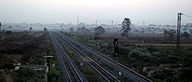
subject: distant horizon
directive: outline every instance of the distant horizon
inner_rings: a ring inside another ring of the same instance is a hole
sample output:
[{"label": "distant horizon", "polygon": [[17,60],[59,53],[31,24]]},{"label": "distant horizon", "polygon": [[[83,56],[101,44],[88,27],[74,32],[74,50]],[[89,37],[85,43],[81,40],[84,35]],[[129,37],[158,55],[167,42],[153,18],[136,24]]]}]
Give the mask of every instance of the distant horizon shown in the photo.
[{"label": "distant horizon", "polygon": [[[70,23],[45,23],[47,24],[43,23],[28,23],[22,22],[24,23],[20,22],[22,23],[3,23],[1,22],[2,25],[11,24],[40,24],[44,25],[55,24],[59,24],[70,25]],[[133,24],[131,25],[143,26],[154,25],[161,26],[162,25],[163,26],[164,25],[177,26],[177,24],[151,24],[141,25],[143,24],[139,25],[137,24]],[[81,23],[78,24],[79,25],[79,24],[92,25],[96,25],[96,24],[95,24]],[[98,26],[103,25],[110,25],[112,24],[97,24],[97,27]],[[192,23],[184,23],[181,25],[191,24],[192,24]],[[113,25],[117,25],[122,24],[120,23],[118,24],[113,24]],[[71,25],[77,25],[77,24],[73,24],[71,22]]]},{"label": "distant horizon", "polygon": [[[94,24],[97,19],[98,24],[111,24],[112,19],[113,20],[115,25],[116,24],[121,23],[125,17],[132,19],[131,20],[132,24],[138,25],[149,24],[156,24],[156,25],[160,24],[164,25],[168,24],[175,25],[177,20],[177,13],[181,12],[182,13],[192,16],[192,10],[191,12],[192,7],[191,2],[192,4],[192,0],[0,0],[0,22],[9,23],[38,23],[45,24],[62,23],[69,24],[67,23],[77,24],[77,18],[79,18],[79,22],[81,22],[89,24]],[[187,17],[183,16],[185,17],[182,17],[182,23],[192,23],[192,18]]]}]

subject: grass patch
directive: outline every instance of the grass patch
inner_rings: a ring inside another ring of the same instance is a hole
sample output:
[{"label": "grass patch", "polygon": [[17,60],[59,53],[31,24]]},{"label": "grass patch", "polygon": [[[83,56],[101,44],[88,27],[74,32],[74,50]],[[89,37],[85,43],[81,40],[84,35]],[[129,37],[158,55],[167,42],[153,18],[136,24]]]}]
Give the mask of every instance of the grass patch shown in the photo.
[{"label": "grass patch", "polygon": [[70,49],[66,46],[64,46],[64,48],[70,57],[74,62],[80,70],[85,76],[89,82],[100,82],[102,81],[98,78],[100,77],[98,77],[94,74],[90,68],[84,65],[85,66],[80,66],[80,62],[81,60],[77,57],[79,56],[75,56],[72,51],[71,49]]},{"label": "grass patch", "polygon": [[87,78],[88,81],[91,82],[101,82],[100,78],[99,80],[98,78],[92,71],[89,67],[83,66],[79,66],[80,70],[84,73]]}]

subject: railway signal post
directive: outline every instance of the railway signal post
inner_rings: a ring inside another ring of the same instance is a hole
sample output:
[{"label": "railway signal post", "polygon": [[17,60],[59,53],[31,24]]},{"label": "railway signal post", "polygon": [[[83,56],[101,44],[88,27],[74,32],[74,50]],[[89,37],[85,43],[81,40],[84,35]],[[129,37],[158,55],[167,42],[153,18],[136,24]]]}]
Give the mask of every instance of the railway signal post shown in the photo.
[{"label": "railway signal post", "polygon": [[115,55],[113,55],[117,58],[119,56],[118,51],[119,47],[119,43],[117,38],[115,38],[114,41],[114,51]]}]

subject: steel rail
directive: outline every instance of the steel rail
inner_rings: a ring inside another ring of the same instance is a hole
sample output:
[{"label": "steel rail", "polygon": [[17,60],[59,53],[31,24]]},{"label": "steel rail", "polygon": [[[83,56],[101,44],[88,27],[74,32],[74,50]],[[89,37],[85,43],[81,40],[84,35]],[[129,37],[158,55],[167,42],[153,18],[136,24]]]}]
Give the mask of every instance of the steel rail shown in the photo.
[{"label": "steel rail", "polygon": [[[115,66],[124,68],[125,69],[129,72],[133,74],[130,74],[137,80],[141,82],[153,82],[153,81],[147,78],[133,70],[122,64],[112,59],[97,51],[91,48],[90,48],[87,46],[83,44],[80,44],[79,42],[69,39],[66,35],[65,38],[68,38],[66,39],[70,40],[70,42],[79,46],[82,48],[86,49],[91,52],[97,55],[98,56],[99,56],[105,60],[106,61]],[[138,79],[141,78],[143,79]]]},{"label": "steel rail", "polygon": [[71,48],[74,52],[80,56],[81,58],[82,59],[90,66],[100,75],[102,75],[100,76],[104,78],[102,79],[104,79],[108,82],[120,82],[120,80],[119,80],[113,75],[108,71],[101,66],[91,58],[89,57],[84,53],[80,50],[77,49],[76,46],[75,46],[69,42],[65,40],[64,40],[67,44],[66,45]]},{"label": "steel rail", "polygon": [[[67,71],[66,69],[68,77],[70,82],[83,82],[83,81],[80,75],[75,67],[72,62],[70,58],[66,52],[65,52],[63,48],[54,35],[54,34],[51,33],[54,41],[53,41],[58,55],[59,55],[60,60],[62,60],[66,62],[66,65],[64,67],[67,69],[68,67],[68,69]],[[69,72],[74,75],[76,76],[70,76]],[[70,78],[72,77],[75,79]]]}]

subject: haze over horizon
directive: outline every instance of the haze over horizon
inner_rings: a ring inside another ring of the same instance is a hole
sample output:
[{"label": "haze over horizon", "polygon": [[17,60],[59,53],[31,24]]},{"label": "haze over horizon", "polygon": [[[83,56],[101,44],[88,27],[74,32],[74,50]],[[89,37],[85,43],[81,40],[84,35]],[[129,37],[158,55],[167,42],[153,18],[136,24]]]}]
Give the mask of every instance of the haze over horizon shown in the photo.
[{"label": "haze over horizon", "polygon": [[[121,23],[125,17],[126,17],[130,18],[132,23],[135,24],[142,25],[144,20],[146,25],[147,24],[176,24],[177,15],[178,11],[188,15],[192,15],[192,10],[191,12],[192,6],[192,0],[0,0],[0,21],[4,23],[41,23],[45,24],[54,23],[62,23],[69,24],[67,23],[77,24],[77,14],[79,14],[79,22],[91,24],[95,23],[95,20],[97,20],[99,25],[100,24],[110,24],[113,19],[114,23],[114,24]],[[192,23],[192,19],[186,18],[188,17],[183,17],[183,23]]]}]

